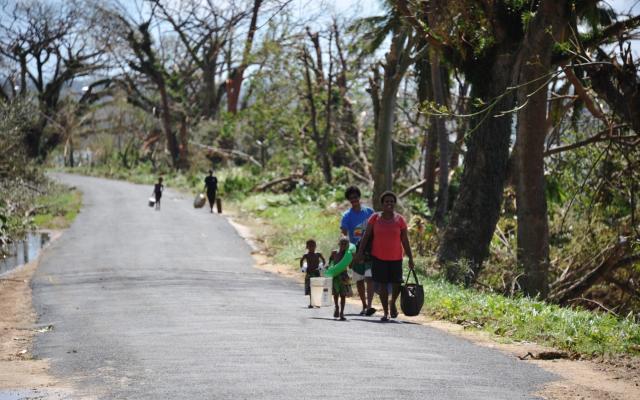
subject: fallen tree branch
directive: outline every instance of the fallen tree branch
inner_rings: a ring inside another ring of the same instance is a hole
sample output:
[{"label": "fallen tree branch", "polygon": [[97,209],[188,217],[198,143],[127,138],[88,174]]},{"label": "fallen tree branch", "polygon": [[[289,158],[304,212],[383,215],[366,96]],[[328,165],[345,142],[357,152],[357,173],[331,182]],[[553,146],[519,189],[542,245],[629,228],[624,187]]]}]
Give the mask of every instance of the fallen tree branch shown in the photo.
[{"label": "fallen tree branch", "polygon": [[353,169],[347,166],[342,166],[345,170],[360,180],[368,185],[368,186],[373,187],[373,181],[365,176],[359,173]]},{"label": "fallen tree branch", "polygon": [[398,198],[403,198],[409,194],[423,186],[426,181],[425,178],[417,183],[409,187],[403,191],[398,195]]},{"label": "fallen tree branch", "polygon": [[275,179],[271,181],[260,184],[254,187],[251,191],[256,192],[262,192],[274,186],[284,182],[291,182],[303,178],[303,174],[299,173],[295,173],[285,177]]},{"label": "fallen tree branch", "polygon": [[606,275],[620,267],[627,265],[640,259],[640,254],[624,258],[625,253],[628,251],[629,245],[628,241],[624,241],[616,244],[606,251],[602,261],[596,267],[568,286],[561,284],[558,286],[564,286],[565,288],[556,291],[549,296],[549,299],[559,304],[564,304],[573,299],[579,297],[599,281],[603,279]]},{"label": "fallen tree branch", "polygon": [[571,299],[566,302],[570,302],[583,301],[587,302],[592,303],[596,305],[615,316],[619,316],[617,313],[610,309],[606,307],[601,303],[594,300],[589,299],[582,297],[579,298]]}]

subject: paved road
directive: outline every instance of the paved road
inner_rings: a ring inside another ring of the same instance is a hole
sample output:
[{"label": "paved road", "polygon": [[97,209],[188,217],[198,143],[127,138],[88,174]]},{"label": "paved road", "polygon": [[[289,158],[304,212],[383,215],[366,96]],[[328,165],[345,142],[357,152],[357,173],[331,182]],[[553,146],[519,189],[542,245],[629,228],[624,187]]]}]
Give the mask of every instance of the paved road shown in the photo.
[{"label": "paved road", "polygon": [[223,217],[192,208],[191,200],[167,190],[160,213],[145,206],[152,187],[92,178],[61,175],[61,179],[83,190],[85,207],[71,228],[47,252],[33,281],[34,300],[41,324],[54,324],[54,331],[38,335],[34,355],[51,360],[53,374],[74,388],[73,398],[126,399],[325,399],[329,398],[386,399],[531,399],[540,385],[555,378],[532,365],[426,327],[405,323],[379,323],[377,318],[351,316],[347,322],[333,321],[331,308],[309,310],[300,285],[254,268],[249,248]]}]

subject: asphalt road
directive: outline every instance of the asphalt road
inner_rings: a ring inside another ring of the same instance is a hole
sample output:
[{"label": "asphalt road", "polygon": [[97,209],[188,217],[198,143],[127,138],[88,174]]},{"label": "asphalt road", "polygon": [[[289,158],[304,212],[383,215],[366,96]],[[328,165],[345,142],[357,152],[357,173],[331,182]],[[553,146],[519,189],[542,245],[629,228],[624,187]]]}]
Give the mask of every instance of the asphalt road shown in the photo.
[{"label": "asphalt road", "polygon": [[84,208],[71,228],[45,253],[33,282],[34,301],[41,325],[53,324],[54,330],[37,336],[34,351],[35,357],[51,359],[52,374],[73,388],[73,398],[124,399],[481,399],[532,399],[541,385],[556,378],[533,365],[430,328],[410,323],[380,323],[378,318],[352,315],[346,322],[333,321],[331,308],[309,310],[300,284],[254,269],[249,247],[223,217],[192,208],[192,200],[169,190],[164,195],[161,211],[154,211],[145,204],[153,188],[94,178],[58,175],[61,180],[84,191]]}]

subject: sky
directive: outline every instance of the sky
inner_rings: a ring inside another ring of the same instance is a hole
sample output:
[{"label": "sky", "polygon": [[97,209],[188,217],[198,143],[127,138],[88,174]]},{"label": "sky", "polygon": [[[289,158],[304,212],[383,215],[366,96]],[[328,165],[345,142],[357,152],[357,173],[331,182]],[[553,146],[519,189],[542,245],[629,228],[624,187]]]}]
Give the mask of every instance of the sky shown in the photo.
[{"label": "sky", "polygon": [[[293,0],[294,8],[302,15],[310,9],[318,9],[320,4],[324,4],[335,10],[339,15],[345,13],[350,14],[354,12],[359,15],[367,16],[376,14],[380,12],[382,8],[380,6],[381,0],[324,0],[320,1],[316,0]],[[606,2],[619,12],[621,11],[625,12],[631,10],[635,14],[640,13],[640,0],[606,0]]]},{"label": "sky", "polygon": [[637,15],[640,11],[640,1],[636,0],[607,0],[606,2],[611,5],[614,9],[619,12],[626,12],[630,10]]}]

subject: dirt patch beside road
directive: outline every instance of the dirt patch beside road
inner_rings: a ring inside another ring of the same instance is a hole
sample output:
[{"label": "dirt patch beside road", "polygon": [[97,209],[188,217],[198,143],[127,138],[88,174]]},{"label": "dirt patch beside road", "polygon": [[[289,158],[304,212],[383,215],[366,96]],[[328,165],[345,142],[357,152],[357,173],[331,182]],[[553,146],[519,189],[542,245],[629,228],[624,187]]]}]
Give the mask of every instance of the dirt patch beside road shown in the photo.
[{"label": "dirt patch beside road", "polygon": [[[435,320],[423,315],[417,317],[403,318],[414,323],[419,323],[461,337],[481,346],[492,348],[514,357],[525,357],[529,352],[534,357],[528,356],[521,362],[530,362],[559,376],[559,380],[548,385],[537,393],[540,397],[550,400],[576,400],[580,399],[601,400],[640,400],[640,358],[618,358],[614,360],[586,360],[552,359],[548,360],[536,359],[539,355],[562,352],[532,343],[513,342],[504,344],[505,339],[485,332],[469,329],[461,325],[445,321]],[[253,233],[263,231],[265,226],[251,226],[251,221],[244,219],[234,220],[232,216],[227,218],[240,235],[248,241],[253,250],[252,254],[257,268],[302,283],[305,276],[290,266],[274,264],[262,244],[262,239]],[[356,298],[350,298],[347,302],[360,306],[360,301]],[[378,303],[377,308],[381,308]]]},{"label": "dirt patch beside road", "polygon": [[[33,308],[30,283],[38,264],[38,259],[16,269],[0,278],[0,342],[0,395],[3,389],[47,389],[57,385],[57,381],[48,374],[49,365],[47,361],[33,359],[31,354],[34,335],[40,332],[45,332],[53,327],[42,327],[36,326],[36,314]],[[51,242],[60,236],[61,232],[51,232]]]}]

